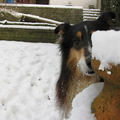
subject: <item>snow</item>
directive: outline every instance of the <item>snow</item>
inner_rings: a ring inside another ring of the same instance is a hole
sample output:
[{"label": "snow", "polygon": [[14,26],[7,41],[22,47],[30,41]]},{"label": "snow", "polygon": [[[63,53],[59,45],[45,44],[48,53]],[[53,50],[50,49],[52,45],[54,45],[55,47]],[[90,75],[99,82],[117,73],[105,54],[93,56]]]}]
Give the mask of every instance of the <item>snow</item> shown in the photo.
[{"label": "snow", "polygon": [[2,21],[0,21],[0,24],[5,24],[18,25],[25,25],[29,26],[27,25],[34,26],[52,26],[56,27],[56,24],[44,23],[40,23],[36,22],[38,23],[28,22],[17,22],[4,20]]},{"label": "snow", "polygon": [[73,106],[73,109],[71,113],[72,114],[70,118],[70,120],[96,120],[96,117],[95,119],[94,114],[91,114],[91,105],[94,99],[98,96],[101,91],[103,87],[103,83],[97,83],[95,84],[89,86],[89,87],[85,89],[74,98],[72,106]]},{"label": "snow", "polygon": [[[100,70],[109,69],[111,68],[110,65],[111,64],[117,65],[120,64],[120,51],[119,53],[120,49],[119,51],[120,47],[120,31],[109,30],[107,31],[98,31],[93,33],[92,36],[92,41],[93,45],[92,52],[92,58],[94,58],[95,56],[96,59],[101,61],[101,63],[99,67]],[[108,74],[111,74],[109,71]]]},{"label": "snow", "polygon": [[[11,9],[0,8],[0,12],[7,13],[11,14],[11,15],[20,19],[20,18],[25,17],[31,18],[35,19],[39,21],[42,21],[55,24],[62,24],[62,22],[57,21],[45,18],[35,15],[27,14],[16,12]],[[3,14],[3,16],[4,16],[4,15]]]},{"label": "snow", "polygon": [[65,8],[66,8],[69,9],[67,8],[72,9],[70,8],[79,9],[83,9],[83,7],[81,6],[71,6],[57,5],[42,5],[38,4],[40,5],[34,4],[1,4],[1,6],[16,6],[17,8],[17,6],[21,7],[25,6],[23,7],[41,7],[54,8],[62,8],[60,9]]},{"label": "snow", "polygon": [[[98,19],[98,17],[95,17],[85,16],[82,18],[87,20],[90,19]],[[84,20],[84,21],[85,21],[85,20]]]},{"label": "snow", "polygon": [[35,15],[27,14],[20,13],[22,14],[22,16],[33,18],[37,19],[41,21],[41,20],[44,21],[56,24],[62,24],[62,22],[60,22],[53,20],[45,18],[40,17]]},{"label": "snow", "polygon": [[46,30],[44,29],[50,30],[54,30],[55,28],[56,27],[44,26],[35,26],[21,25],[2,25],[1,23],[0,28],[15,28],[28,29],[41,29]]},{"label": "snow", "polygon": [[60,55],[58,51],[58,46],[52,44],[32,43],[12,42],[0,41],[0,73],[0,105],[1,119],[4,120],[59,120],[58,115],[57,117],[58,113],[55,109],[54,97],[55,91],[55,87],[56,79],[58,76],[59,71]]},{"label": "snow", "polygon": [[84,9],[84,11],[95,11],[93,12],[97,11],[96,12],[100,11],[100,9]]},{"label": "snow", "polygon": [[[0,109],[1,117],[0,115],[1,120],[61,120],[59,115],[59,111],[56,109],[55,102],[55,86],[59,75],[60,69],[60,61],[61,55],[59,51],[58,46],[57,44],[43,43],[30,43],[10,41],[0,41]],[[77,95],[73,102],[73,108],[71,116],[68,120],[78,120],[82,118],[82,120],[95,120],[94,115],[95,114],[91,114],[90,107],[92,102],[97,96],[101,90],[101,89],[103,85],[102,83],[96,83],[98,84],[94,84],[87,88]]]}]

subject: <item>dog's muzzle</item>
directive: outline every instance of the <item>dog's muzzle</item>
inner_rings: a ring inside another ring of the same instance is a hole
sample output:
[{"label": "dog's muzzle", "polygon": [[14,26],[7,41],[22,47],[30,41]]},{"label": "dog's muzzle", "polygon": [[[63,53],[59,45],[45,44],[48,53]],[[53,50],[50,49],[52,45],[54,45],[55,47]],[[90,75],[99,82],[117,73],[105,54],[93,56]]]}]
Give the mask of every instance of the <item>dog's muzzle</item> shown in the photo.
[{"label": "dog's muzzle", "polygon": [[91,57],[90,57],[86,59],[84,57],[80,59],[77,64],[78,69],[84,74],[88,76],[91,76],[95,74],[94,70],[92,69],[91,62]]},{"label": "dog's muzzle", "polygon": [[91,75],[96,73],[94,71],[92,68],[91,61],[91,57],[90,57],[86,59],[86,64],[89,69],[87,74]]}]

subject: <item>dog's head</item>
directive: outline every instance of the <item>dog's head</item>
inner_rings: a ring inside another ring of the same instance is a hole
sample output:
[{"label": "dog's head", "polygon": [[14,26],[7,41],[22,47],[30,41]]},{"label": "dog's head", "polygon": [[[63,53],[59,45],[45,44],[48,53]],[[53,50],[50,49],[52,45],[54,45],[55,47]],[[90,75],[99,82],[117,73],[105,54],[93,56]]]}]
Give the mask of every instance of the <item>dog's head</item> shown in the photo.
[{"label": "dog's head", "polygon": [[56,28],[54,32],[56,33],[54,34],[59,34],[61,37],[60,43],[60,47],[62,52],[62,61],[63,65],[67,64],[67,68],[68,66],[73,73],[76,68],[76,67],[84,74],[88,76],[90,76],[94,75],[94,72],[91,66],[91,51],[92,47],[91,36],[94,31],[101,30],[109,30],[114,25],[115,15],[113,12],[105,12],[107,13],[103,13],[97,20],[93,21],[87,21],[81,22],[77,24],[73,25],[68,24],[70,23],[65,23],[60,25],[57,27]]}]

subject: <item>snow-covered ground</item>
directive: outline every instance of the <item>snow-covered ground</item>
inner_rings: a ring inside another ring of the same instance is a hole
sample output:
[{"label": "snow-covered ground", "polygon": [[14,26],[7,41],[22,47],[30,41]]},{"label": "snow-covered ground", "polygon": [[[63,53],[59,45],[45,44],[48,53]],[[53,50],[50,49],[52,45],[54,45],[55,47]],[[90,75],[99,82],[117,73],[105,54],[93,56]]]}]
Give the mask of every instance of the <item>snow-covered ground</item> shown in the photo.
[{"label": "snow-covered ground", "polygon": [[[0,41],[0,114],[1,112],[0,119],[3,120],[60,120],[59,112],[58,111],[55,106],[55,85],[59,75],[60,69],[60,54],[59,49],[57,44],[41,43],[29,43],[9,41]],[[91,114],[90,106],[94,98],[98,95],[101,90],[103,83],[100,83],[92,85],[77,96],[73,103],[73,108],[74,106],[70,120],[78,120],[82,117],[82,120],[95,120],[94,115]]]},{"label": "snow-covered ground", "polygon": [[55,110],[54,103],[55,85],[56,79],[59,73],[59,66],[60,56],[58,50],[57,45],[49,44],[36,43],[36,44],[32,43],[12,42],[10,42],[0,41],[0,94],[0,114],[1,112],[0,119],[3,120],[59,120],[58,116],[58,112]]}]

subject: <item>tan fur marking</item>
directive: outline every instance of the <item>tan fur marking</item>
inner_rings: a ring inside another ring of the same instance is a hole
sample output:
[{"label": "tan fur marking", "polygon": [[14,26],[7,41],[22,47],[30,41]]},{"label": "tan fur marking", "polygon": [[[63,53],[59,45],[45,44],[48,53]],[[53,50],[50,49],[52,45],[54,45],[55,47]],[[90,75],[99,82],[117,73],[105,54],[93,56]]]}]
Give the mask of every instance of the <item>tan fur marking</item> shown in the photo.
[{"label": "tan fur marking", "polygon": [[71,70],[73,74],[73,79],[69,82],[69,86],[66,100],[66,106],[68,111],[66,111],[67,113],[65,114],[67,114],[71,111],[72,107],[72,102],[75,96],[84,89],[90,85],[90,84],[95,83],[99,81],[99,77],[97,75],[91,76],[82,75],[84,74],[78,69],[77,64],[77,63],[80,59],[80,58],[84,57],[84,48],[79,51],[74,49],[73,47],[70,51],[70,54],[69,59],[67,63],[68,66]]},{"label": "tan fur marking", "polygon": [[82,32],[80,31],[78,31],[76,36],[81,38],[82,36]]},{"label": "tan fur marking", "polygon": [[59,31],[58,35],[62,35],[64,32],[63,31]]},{"label": "tan fur marking", "polygon": [[91,36],[94,32],[96,31],[91,31]]},{"label": "tan fur marking", "polygon": [[73,48],[70,50],[70,54],[69,59],[67,63],[67,67],[68,65],[70,69],[74,74],[77,64],[77,62],[81,59],[79,58],[84,57],[84,49],[79,50],[79,51]]},{"label": "tan fur marking", "polygon": [[63,40],[62,35],[64,32],[63,31],[59,31],[58,35],[60,36],[55,43],[58,44],[60,44],[62,41]]}]

